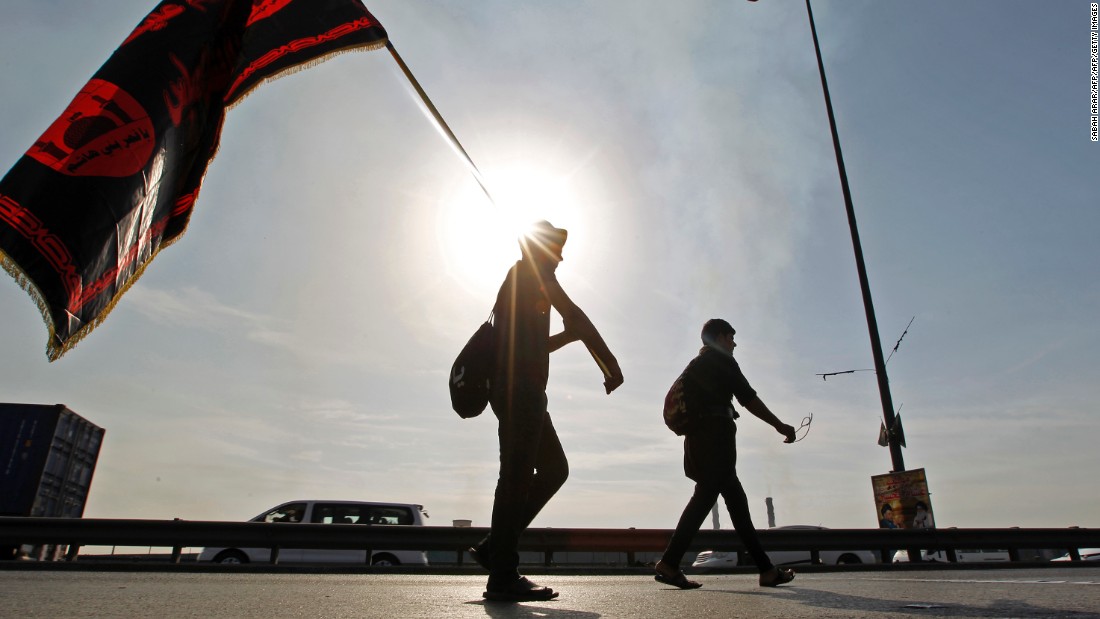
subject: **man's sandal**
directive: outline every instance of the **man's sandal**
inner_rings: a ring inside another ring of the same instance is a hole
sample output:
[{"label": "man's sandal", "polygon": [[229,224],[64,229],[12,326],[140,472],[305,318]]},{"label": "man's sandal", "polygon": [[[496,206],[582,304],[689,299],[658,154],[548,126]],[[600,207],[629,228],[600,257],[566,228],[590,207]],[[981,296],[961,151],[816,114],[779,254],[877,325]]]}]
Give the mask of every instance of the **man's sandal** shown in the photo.
[{"label": "man's sandal", "polygon": [[701,587],[701,583],[687,579],[684,573],[678,569],[674,570],[662,561],[659,561],[655,568],[656,572],[654,579],[658,582],[682,589],[695,589]]},{"label": "man's sandal", "polygon": [[795,577],[795,571],[785,568],[776,567],[773,572],[770,571],[760,576],[759,585],[763,587],[774,587],[791,582]]}]

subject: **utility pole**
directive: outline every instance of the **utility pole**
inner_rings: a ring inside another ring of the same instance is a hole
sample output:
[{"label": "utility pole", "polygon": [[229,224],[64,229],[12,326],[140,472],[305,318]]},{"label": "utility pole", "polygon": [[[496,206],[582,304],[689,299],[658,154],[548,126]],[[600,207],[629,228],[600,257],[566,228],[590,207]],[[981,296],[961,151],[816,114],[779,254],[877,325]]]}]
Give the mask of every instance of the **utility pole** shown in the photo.
[{"label": "utility pole", "polygon": [[893,468],[891,472],[900,472],[905,470],[899,435],[895,430],[895,417],[886,369],[862,251],[848,182],[821,53],[810,1],[806,0],[806,5],[832,137],[853,246],[860,285],[862,294],[875,368]]}]

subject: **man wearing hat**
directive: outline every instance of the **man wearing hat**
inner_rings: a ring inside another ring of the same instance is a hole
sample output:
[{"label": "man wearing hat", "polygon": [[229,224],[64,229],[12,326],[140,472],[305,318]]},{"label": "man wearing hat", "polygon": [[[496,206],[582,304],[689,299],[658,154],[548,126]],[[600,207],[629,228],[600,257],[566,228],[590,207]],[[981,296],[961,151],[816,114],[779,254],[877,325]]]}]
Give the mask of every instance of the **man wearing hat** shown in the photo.
[{"label": "man wearing hat", "polygon": [[[570,300],[554,276],[568,233],[542,220],[520,239],[521,259],[512,266],[499,291],[494,312],[497,337],[497,371],[492,383],[490,404],[499,421],[500,469],[493,509],[490,536],[468,551],[490,573],[484,597],[493,600],[518,601],[548,600],[558,596],[551,588],[537,585],[518,573],[518,538],[568,477],[568,463],[547,409],[546,391],[550,353],[578,339],[584,342],[603,373],[605,390],[609,394],[623,383],[623,375],[613,354],[585,313]],[[550,335],[550,308],[561,314],[564,329],[560,334]]]}]

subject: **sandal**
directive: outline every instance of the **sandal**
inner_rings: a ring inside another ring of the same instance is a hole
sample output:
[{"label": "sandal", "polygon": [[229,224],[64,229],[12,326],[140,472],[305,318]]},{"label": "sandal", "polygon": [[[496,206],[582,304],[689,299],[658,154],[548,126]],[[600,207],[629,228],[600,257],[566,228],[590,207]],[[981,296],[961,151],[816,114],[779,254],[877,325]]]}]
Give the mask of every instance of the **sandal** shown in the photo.
[{"label": "sandal", "polygon": [[[785,568],[776,567],[774,570],[774,575],[761,574],[759,582],[759,585],[763,587],[774,587],[791,582],[795,577],[795,571]],[[770,572],[766,574],[772,574]]]},{"label": "sandal", "polygon": [[682,589],[694,589],[699,588],[703,585],[698,582],[687,579],[686,575],[680,570],[673,571],[663,561],[659,561],[655,567],[656,572],[654,579],[658,582]]}]

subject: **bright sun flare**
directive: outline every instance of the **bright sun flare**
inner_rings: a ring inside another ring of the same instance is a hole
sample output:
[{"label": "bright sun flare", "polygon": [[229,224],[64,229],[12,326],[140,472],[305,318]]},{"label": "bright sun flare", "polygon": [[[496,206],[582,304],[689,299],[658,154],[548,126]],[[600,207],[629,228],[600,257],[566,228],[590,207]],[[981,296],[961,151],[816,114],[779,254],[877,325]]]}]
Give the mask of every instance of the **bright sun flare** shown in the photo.
[{"label": "bright sun flare", "polygon": [[[526,165],[515,165],[486,174],[486,185],[493,198],[492,203],[472,177],[454,194],[441,199],[438,233],[447,265],[448,274],[473,293],[482,295],[487,291],[495,292],[508,266],[519,257],[517,239],[536,221],[546,219],[556,226],[570,229],[582,225],[580,209],[568,176],[557,176],[544,169]],[[566,254],[568,261],[571,248],[567,247]]]}]

